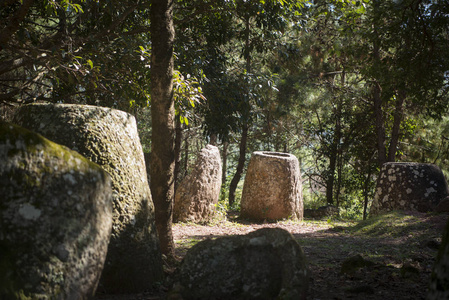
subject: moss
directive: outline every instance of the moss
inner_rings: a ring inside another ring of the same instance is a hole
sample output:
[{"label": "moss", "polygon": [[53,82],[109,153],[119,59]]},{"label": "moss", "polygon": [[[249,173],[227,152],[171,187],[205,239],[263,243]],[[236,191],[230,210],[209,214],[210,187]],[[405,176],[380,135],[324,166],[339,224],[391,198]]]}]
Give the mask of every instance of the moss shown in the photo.
[{"label": "moss", "polygon": [[[55,143],[34,132],[10,123],[0,122],[0,144],[9,144],[13,147],[6,154],[10,157],[17,155],[21,152],[24,151],[33,155],[40,155],[45,149],[45,155],[52,157],[57,157],[67,162],[69,167],[76,171],[84,172],[90,169],[98,169],[102,170],[102,168],[78,153],[64,146]],[[50,174],[55,171],[47,165],[43,164],[40,169],[41,172],[45,174]],[[22,149],[18,148],[21,146],[25,147]],[[19,143],[23,141],[22,145]]]}]

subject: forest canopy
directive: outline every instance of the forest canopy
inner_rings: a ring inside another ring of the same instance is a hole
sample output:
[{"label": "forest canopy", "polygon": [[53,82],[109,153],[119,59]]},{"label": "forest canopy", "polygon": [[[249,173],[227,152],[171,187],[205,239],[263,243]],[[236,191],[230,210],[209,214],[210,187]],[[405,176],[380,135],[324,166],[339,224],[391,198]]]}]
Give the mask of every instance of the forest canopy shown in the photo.
[{"label": "forest canopy", "polygon": [[[449,85],[449,3],[445,0],[322,0],[308,1],[278,0],[189,0],[175,0],[173,10],[175,32],[174,51],[174,97],[177,116],[175,177],[178,181],[185,175],[196,152],[207,142],[221,146],[224,163],[224,200],[234,208],[238,207],[240,187],[246,164],[252,151],[263,150],[291,152],[299,158],[303,175],[305,204],[311,207],[327,204],[338,206],[350,217],[360,217],[367,213],[380,165],[390,161],[408,161],[436,163],[449,175],[449,119],[447,114]],[[6,118],[7,108],[34,102],[73,103],[107,106],[125,110],[136,115],[144,148],[150,149],[151,118],[146,109],[151,106],[151,56],[150,11],[152,0],[105,1],[72,0],[3,0],[0,5],[0,105],[2,118]]]}]

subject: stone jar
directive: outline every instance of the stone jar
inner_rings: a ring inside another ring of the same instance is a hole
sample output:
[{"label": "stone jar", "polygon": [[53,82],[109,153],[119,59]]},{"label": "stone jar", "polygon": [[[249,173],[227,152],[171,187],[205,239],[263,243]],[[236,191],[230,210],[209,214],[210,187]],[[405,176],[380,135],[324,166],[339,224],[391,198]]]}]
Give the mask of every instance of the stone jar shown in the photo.
[{"label": "stone jar", "polygon": [[174,208],[174,222],[205,222],[210,220],[214,215],[216,210],[215,205],[218,201],[222,182],[222,166],[219,149],[216,146],[208,145],[201,150],[199,154],[193,170],[190,174],[183,179],[176,190]]},{"label": "stone jar", "polygon": [[433,210],[438,206],[439,202],[449,195],[448,185],[440,168],[433,164],[404,162],[398,163],[389,162],[384,164],[381,168],[376,187],[375,197],[370,210],[370,215],[375,215],[384,212],[395,210],[413,210],[423,212],[427,212]]},{"label": "stone jar", "polygon": [[263,228],[245,235],[228,236],[215,239],[208,239],[197,244],[188,251],[175,276],[174,285],[173,299],[229,299],[246,300],[250,299],[267,300],[275,299],[296,300],[306,299],[308,289],[309,273],[305,256],[300,246],[288,231],[278,228]]},{"label": "stone jar", "polygon": [[96,290],[105,261],[112,225],[112,192],[110,176],[101,168],[76,152],[48,140],[37,134],[15,125],[0,122],[0,299],[68,299],[79,300],[92,298]]},{"label": "stone jar", "polygon": [[117,292],[140,292],[151,288],[154,283],[160,282],[163,277],[162,260],[155,223],[154,208],[147,179],[143,153],[138,134],[135,118],[131,115],[125,112],[109,108],[81,105],[49,104],[34,104],[21,107],[17,112],[13,121],[22,126],[37,132],[53,141],[71,148],[102,167],[107,172],[111,175],[113,190],[113,222],[112,233],[105,265],[100,283],[101,291],[110,293]]},{"label": "stone jar", "polygon": [[296,157],[292,154],[284,153],[261,151],[256,151],[252,155],[245,178],[241,203],[241,217],[260,221],[265,220],[278,220],[288,218],[302,220],[303,216],[302,184],[299,163]]}]

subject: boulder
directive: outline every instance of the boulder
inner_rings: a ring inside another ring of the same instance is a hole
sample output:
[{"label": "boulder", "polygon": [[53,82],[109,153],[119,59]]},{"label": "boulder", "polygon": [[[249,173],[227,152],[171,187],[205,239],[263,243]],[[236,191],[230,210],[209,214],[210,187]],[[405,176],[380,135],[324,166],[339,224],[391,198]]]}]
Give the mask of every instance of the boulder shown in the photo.
[{"label": "boulder", "polygon": [[114,195],[113,202],[113,222],[112,233],[105,265],[100,283],[101,291],[109,293],[120,292],[139,292],[151,288],[152,284],[160,281],[163,277],[162,260],[155,224],[154,208],[147,179],[143,153],[137,130],[135,118],[131,115],[125,112],[108,108],[80,105],[33,104],[20,107],[13,120],[20,125],[35,131],[53,141],[66,146],[78,152],[99,165],[111,175]]},{"label": "boulder", "polygon": [[175,194],[174,211],[174,222],[184,222],[188,221],[195,222],[203,222],[208,221],[213,217],[216,210],[215,206],[218,202],[222,183],[222,167],[219,149],[213,145],[208,145],[200,151],[192,172],[182,180],[177,189]]},{"label": "boulder", "polygon": [[339,210],[337,207],[330,205],[326,205],[328,206],[324,206],[317,208],[319,209],[304,209],[304,217],[307,218],[319,219],[331,217],[338,217],[339,215]]},{"label": "boulder", "polygon": [[441,200],[449,195],[448,185],[442,172],[436,165],[420,163],[385,163],[382,167],[378,178],[374,200],[371,206],[370,214],[375,215],[384,212],[395,210],[411,210],[423,212],[427,212],[435,209]]},{"label": "boulder", "polygon": [[110,176],[101,168],[74,151],[50,141],[37,134],[12,124],[0,123],[0,299],[89,299],[93,297],[103,268],[112,226],[112,192]]},{"label": "boulder", "polygon": [[447,197],[446,197],[440,201],[435,209],[436,212],[441,213],[449,212],[449,196]]},{"label": "boulder", "polygon": [[276,299],[305,299],[308,287],[308,271],[302,249],[289,232],[279,228],[264,228],[242,236],[229,236],[201,242],[197,244],[189,250],[179,268],[175,283],[176,290],[183,299]]},{"label": "boulder", "polygon": [[244,184],[241,202],[241,217],[260,221],[265,220],[278,220],[288,218],[303,220],[303,206],[301,177],[298,160],[294,155],[286,153],[282,153],[261,151],[257,151],[252,154],[245,179]]},{"label": "boulder", "polygon": [[427,300],[434,300],[449,299],[449,221],[446,225],[441,245],[438,252],[436,261],[432,272],[430,286],[427,298]]}]

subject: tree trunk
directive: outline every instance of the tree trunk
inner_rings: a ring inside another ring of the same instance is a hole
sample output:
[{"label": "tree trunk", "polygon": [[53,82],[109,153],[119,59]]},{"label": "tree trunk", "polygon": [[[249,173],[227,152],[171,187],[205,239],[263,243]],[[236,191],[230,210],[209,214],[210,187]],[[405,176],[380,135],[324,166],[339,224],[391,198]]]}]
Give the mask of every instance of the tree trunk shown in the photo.
[{"label": "tree trunk", "polygon": [[151,25],[150,25],[152,48],[151,79],[151,105],[152,127],[151,176],[151,188],[155,211],[155,219],[162,253],[170,257],[174,257],[174,245],[172,227],[172,222],[174,195],[174,176],[175,154],[174,148],[175,130],[175,114],[173,92],[173,49],[174,37],[173,14],[173,0],[153,0],[151,7]]},{"label": "tree trunk", "polygon": [[363,220],[366,220],[367,216],[367,210],[369,198],[369,184],[371,180],[371,160],[369,160],[368,163],[368,173],[364,183],[364,192],[363,190],[364,198],[364,203],[363,216]]},{"label": "tree trunk", "polygon": [[339,149],[339,145],[341,137],[341,105],[340,101],[337,105],[336,111],[334,113],[336,119],[335,122],[335,129],[334,138],[331,146],[329,160],[329,173],[327,178],[326,187],[326,199],[328,205],[334,205],[334,195],[333,190],[334,192],[335,173],[337,164],[338,153]]},{"label": "tree trunk", "polygon": [[234,176],[231,181],[229,189],[229,206],[232,207],[235,201],[235,192],[238,184],[241,178],[245,162],[246,152],[247,139],[248,131],[248,125],[245,123],[243,126],[242,135],[239,147],[239,158],[236,172]]},{"label": "tree trunk", "polygon": [[396,160],[396,156],[397,146],[399,141],[400,131],[400,126],[402,122],[403,118],[403,111],[404,107],[403,105],[406,97],[406,93],[404,91],[400,91],[396,100],[396,104],[393,118],[393,125],[391,133],[391,138],[389,148],[388,157],[387,161],[389,162],[393,162]]},{"label": "tree trunk", "polygon": [[[379,72],[376,72],[374,85],[373,90],[373,105],[377,137],[378,161],[379,168],[385,163],[387,158],[386,153],[386,144],[385,129],[384,118],[382,108],[381,89],[380,84],[378,80],[380,76]],[[380,16],[379,15],[379,0],[373,1],[374,13],[374,31],[373,52],[373,60],[374,68],[377,69],[380,67],[380,50],[378,33],[377,29]]]},{"label": "tree trunk", "polygon": [[189,161],[189,143],[190,129],[191,128],[187,127],[187,134],[185,135],[184,142],[185,151],[184,152],[184,164],[183,177],[187,176],[188,172]]},{"label": "tree trunk", "polygon": [[182,134],[182,126],[181,122],[178,117],[177,119],[176,117],[176,126],[175,133],[176,131],[175,144],[175,158],[174,179],[175,179],[174,186],[175,192],[176,192],[179,182],[180,173],[181,161],[181,154]]},{"label": "tree trunk", "polygon": [[[249,85],[249,78],[246,84],[247,84],[247,89],[246,94],[248,105],[248,111],[243,111],[242,114],[248,116],[243,122],[242,127],[242,135],[239,147],[239,158],[237,167],[236,172],[230,184],[229,193],[229,206],[232,207],[235,201],[235,192],[241,177],[243,171],[246,158],[246,151],[248,132],[248,126],[249,128],[248,120],[250,112],[251,108],[250,104]],[[251,68],[250,43],[250,17],[246,15],[245,20],[245,45],[244,54],[246,61],[246,66],[247,76],[250,76]]]},{"label": "tree trunk", "polygon": [[222,174],[222,187],[224,187],[226,186],[227,176],[227,165],[228,147],[229,143],[227,142],[223,142],[223,146],[222,155],[223,159]]}]

